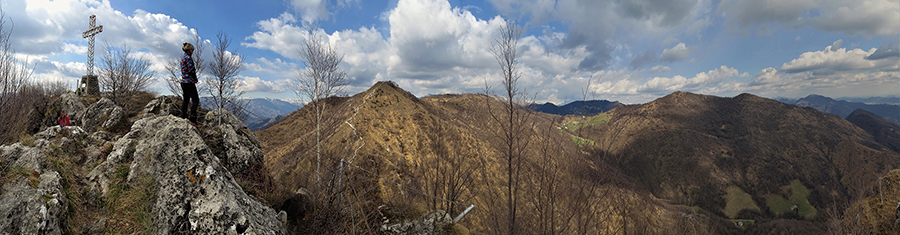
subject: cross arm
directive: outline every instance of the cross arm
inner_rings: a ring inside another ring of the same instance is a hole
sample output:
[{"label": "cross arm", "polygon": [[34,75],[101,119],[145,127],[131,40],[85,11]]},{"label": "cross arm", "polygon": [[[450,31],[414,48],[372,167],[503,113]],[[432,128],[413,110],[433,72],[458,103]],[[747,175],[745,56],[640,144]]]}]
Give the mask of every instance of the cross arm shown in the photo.
[{"label": "cross arm", "polygon": [[85,38],[96,35],[97,34],[103,31],[103,27],[104,26],[100,25],[87,30],[83,32],[82,36]]}]

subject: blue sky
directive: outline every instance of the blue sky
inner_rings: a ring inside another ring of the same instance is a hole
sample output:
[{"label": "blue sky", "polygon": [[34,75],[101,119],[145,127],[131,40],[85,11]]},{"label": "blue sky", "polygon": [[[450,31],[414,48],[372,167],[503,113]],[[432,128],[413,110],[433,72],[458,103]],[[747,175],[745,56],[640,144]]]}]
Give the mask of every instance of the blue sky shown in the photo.
[{"label": "blue sky", "polygon": [[[63,81],[73,85],[86,71],[87,41],[80,37],[93,13],[105,31],[97,35],[97,62],[105,45],[127,45],[150,62],[161,78],[165,74],[162,64],[180,57],[180,42],[191,41],[197,31],[203,40],[213,41],[221,29],[234,41],[230,50],[243,56],[242,88],[247,96],[286,99],[297,98],[291,90],[292,80],[300,67],[297,49],[309,32],[303,26],[318,21],[318,31],[345,56],[342,66],[349,74],[348,94],[359,93],[378,81],[391,80],[416,95],[480,92],[486,83],[499,87],[499,67],[488,52],[500,24],[512,20],[528,29],[519,42],[521,86],[539,102],[565,103],[582,98],[583,88],[593,93],[589,99],[617,100],[627,103],[644,103],[678,90],[727,97],[746,92],[766,97],[803,97],[812,93],[835,97],[900,96],[900,1],[896,0],[555,0],[399,0],[377,1],[347,0],[289,0],[279,1],[145,0],[123,1],[67,0],[12,0],[0,2],[12,41],[18,57],[30,63],[37,81]],[[151,87],[163,94],[169,93],[161,79]]]}]

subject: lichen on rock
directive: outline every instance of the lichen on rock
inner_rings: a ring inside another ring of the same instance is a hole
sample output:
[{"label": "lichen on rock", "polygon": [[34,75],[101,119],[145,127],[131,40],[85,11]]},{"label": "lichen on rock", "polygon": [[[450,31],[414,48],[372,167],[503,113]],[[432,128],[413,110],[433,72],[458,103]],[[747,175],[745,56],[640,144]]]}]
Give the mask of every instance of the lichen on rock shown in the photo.
[{"label": "lichen on rock", "polygon": [[187,230],[215,234],[285,234],[284,226],[279,220],[275,211],[245,193],[235,181],[231,174],[204,142],[197,129],[186,120],[170,115],[142,119],[135,122],[130,132],[117,141],[107,161],[99,165],[89,176],[93,189],[103,196],[109,191],[109,179],[117,165],[131,162],[128,180],[132,182],[134,176],[147,175],[156,179],[157,191],[156,202],[152,213],[155,219],[157,233],[164,234],[183,232]]},{"label": "lichen on rock", "polygon": [[36,148],[24,146],[17,143],[12,145],[0,147],[0,158],[6,165],[7,170],[4,178],[9,177],[9,181],[4,183],[0,197],[0,232],[16,234],[62,234],[62,227],[64,214],[67,210],[66,198],[61,189],[60,174],[56,171],[46,167],[47,163],[47,155]]}]

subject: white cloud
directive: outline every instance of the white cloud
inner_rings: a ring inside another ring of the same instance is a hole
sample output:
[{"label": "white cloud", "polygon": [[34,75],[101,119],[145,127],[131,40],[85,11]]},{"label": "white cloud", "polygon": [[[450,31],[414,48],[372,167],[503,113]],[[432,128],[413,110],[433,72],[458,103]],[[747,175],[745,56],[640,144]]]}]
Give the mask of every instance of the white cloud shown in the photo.
[{"label": "white cloud", "polygon": [[874,48],[867,51],[858,48],[850,50],[843,48],[833,48],[829,46],[823,50],[819,51],[806,52],[802,54],[798,58],[783,64],[780,70],[790,73],[805,72],[811,72],[815,74],[827,74],[849,72],[893,71],[900,69],[900,58],[894,57],[877,60],[867,60],[866,58],[874,53],[878,49]]},{"label": "white cloud", "polygon": [[715,92],[726,89],[720,88],[730,85],[724,82],[730,78],[737,77],[743,77],[750,76],[746,73],[741,73],[736,69],[722,65],[718,68],[705,72],[701,72],[690,78],[678,75],[671,77],[655,77],[648,79],[643,79],[639,72],[625,70],[601,71],[594,75],[601,78],[596,84],[591,86],[591,90],[597,94],[602,94],[608,97],[613,97],[618,100],[628,103],[637,102],[645,102],[650,99],[655,98],[676,91],[699,92]]},{"label": "white cloud", "polygon": [[[23,57],[27,56],[29,63],[34,65],[34,78],[37,82],[60,81],[75,84],[86,71],[84,62],[61,63],[49,60],[61,54],[85,55],[88,51],[87,40],[82,37],[81,33],[88,28],[88,12],[96,15],[97,25],[103,25],[103,32],[96,35],[95,56],[95,72],[99,67],[105,45],[116,46],[126,45],[131,48],[134,55],[138,57],[142,56],[151,62],[151,69],[160,75],[166,61],[181,57],[181,42],[192,41],[196,32],[170,16],[163,14],[154,14],[139,10],[126,14],[112,8],[108,0],[96,1],[56,0],[13,0],[3,2],[3,9],[6,16],[6,26],[11,26],[10,22],[14,22],[15,27],[3,28],[11,31],[10,43]],[[161,84],[157,81],[150,89],[160,89]]]},{"label": "white cloud", "polygon": [[244,62],[243,67],[245,70],[250,71],[270,74],[272,75],[276,75],[280,77],[289,78],[294,76],[299,68],[297,64],[293,62],[283,61],[280,57],[272,60],[265,58],[257,58],[255,63],[253,62]]},{"label": "white cloud", "polygon": [[238,86],[238,90],[246,92],[258,92],[279,93],[289,91],[291,91],[292,84],[290,80],[284,79],[275,80],[271,81],[264,81],[258,77],[238,76],[238,79],[240,79],[240,85]]},{"label": "white cloud", "polygon": [[650,71],[655,73],[664,72],[668,72],[672,70],[670,67],[662,65],[658,65],[653,67],[652,67]]},{"label": "white cloud", "polygon": [[671,48],[664,49],[662,53],[659,58],[660,61],[673,62],[682,60],[688,57],[688,56],[694,49],[694,47],[687,47],[684,43],[680,43]]}]

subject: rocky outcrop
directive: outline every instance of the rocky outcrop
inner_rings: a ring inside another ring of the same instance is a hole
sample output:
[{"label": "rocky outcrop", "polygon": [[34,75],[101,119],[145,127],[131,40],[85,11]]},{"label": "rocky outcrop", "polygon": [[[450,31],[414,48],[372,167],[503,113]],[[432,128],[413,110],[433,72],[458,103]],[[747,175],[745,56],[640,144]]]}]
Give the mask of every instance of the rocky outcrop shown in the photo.
[{"label": "rocky outcrop", "polygon": [[[213,152],[204,142],[196,127],[192,126],[188,121],[171,115],[142,118],[135,122],[130,131],[116,142],[107,160],[95,168],[88,176],[89,183],[96,194],[105,195],[109,192],[110,180],[118,164],[130,164],[130,170],[127,177],[129,182],[144,177],[151,177],[155,180],[157,195],[153,213],[156,229],[159,234],[168,234],[186,231],[199,232],[211,234],[285,234],[284,226],[279,220],[275,211],[245,193],[233,179],[232,175]],[[225,127],[219,127],[227,135],[240,136],[239,132]],[[223,115],[223,120],[233,118],[232,114]]]},{"label": "rocky outcrop", "polygon": [[49,167],[47,156],[37,148],[24,146],[21,143],[1,147],[3,165],[6,169],[3,176],[4,182],[0,196],[0,233],[7,234],[62,234],[62,229],[64,214],[67,210],[66,198],[61,189],[60,174]]},{"label": "rocky outcrop", "polygon": [[151,101],[143,108],[139,117],[144,118],[148,118],[161,116],[165,116],[170,114],[175,116],[179,116],[180,110],[174,102],[178,98],[175,96],[159,96]]},{"label": "rocky outcrop", "polygon": [[[226,110],[222,109],[217,109],[206,114],[204,123],[210,126],[215,126],[209,130],[215,133],[208,133],[208,136],[216,136],[221,138],[221,154],[217,154],[220,158],[225,166],[234,174],[247,174],[254,164],[262,164],[263,160],[263,153],[260,147],[260,143],[256,136],[252,134],[249,128],[242,123],[239,119]],[[217,124],[220,118],[221,116],[221,124]]]},{"label": "rocky outcrop", "polygon": [[81,100],[79,96],[73,92],[69,92],[62,94],[59,103],[62,114],[65,114],[69,117],[71,124],[77,126],[82,124],[81,122],[83,115],[85,111],[85,107]]},{"label": "rocky outcrop", "polygon": [[85,131],[93,133],[98,125],[104,128],[108,128],[118,123],[123,117],[124,119],[125,112],[123,108],[117,105],[109,99],[104,98],[92,104],[85,110],[84,115],[81,119],[81,124]]}]

